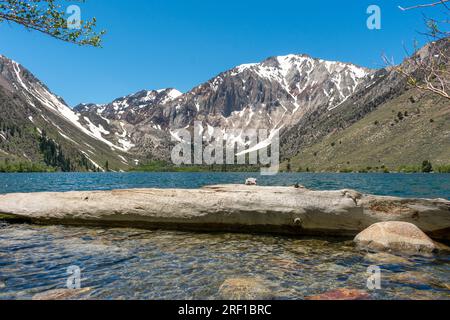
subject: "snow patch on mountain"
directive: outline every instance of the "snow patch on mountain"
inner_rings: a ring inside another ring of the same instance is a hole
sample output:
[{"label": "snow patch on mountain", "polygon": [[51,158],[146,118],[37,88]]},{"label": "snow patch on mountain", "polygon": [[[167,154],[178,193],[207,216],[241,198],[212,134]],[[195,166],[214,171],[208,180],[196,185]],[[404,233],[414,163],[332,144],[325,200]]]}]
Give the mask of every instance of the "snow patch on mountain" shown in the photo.
[{"label": "snow patch on mountain", "polygon": [[[33,98],[37,100],[45,107],[49,110],[62,117],[86,134],[104,143],[117,150],[127,152],[130,144],[124,143],[119,147],[103,137],[102,134],[110,134],[103,128],[95,126],[88,118],[88,129],[80,123],[80,116],[77,114],[53,94],[49,92],[46,88],[42,86],[40,82],[28,82],[28,86],[25,82],[21,75],[21,67],[17,62],[13,62],[13,69],[15,73],[15,80],[24,88],[23,93],[28,99],[32,100]],[[43,115],[42,116],[45,120],[50,123]]]}]

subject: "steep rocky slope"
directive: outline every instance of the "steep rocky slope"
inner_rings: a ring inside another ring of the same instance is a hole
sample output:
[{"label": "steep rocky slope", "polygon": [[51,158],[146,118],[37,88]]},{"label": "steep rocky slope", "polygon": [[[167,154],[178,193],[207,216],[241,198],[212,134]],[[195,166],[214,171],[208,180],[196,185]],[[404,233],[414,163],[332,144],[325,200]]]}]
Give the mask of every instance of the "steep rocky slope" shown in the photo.
[{"label": "steep rocky slope", "polygon": [[[405,78],[392,68],[386,68],[378,71],[348,99],[337,107],[327,111],[324,107],[306,115],[294,126],[283,132],[281,144],[284,159],[290,159],[295,170],[308,168],[315,170],[338,170],[347,169],[364,170],[368,167],[387,167],[394,170],[406,165],[419,165],[426,159],[438,165],[449,165],[449,138],[450,124],[448,117],[450,106],[448,100],[437,95],[422,92],[409,86]],[[411,58],[407,58],[400,66],[415,75],[420,81],[422,75]],[[434,59],[430,52],[430,47],[426,46],[417,53],[423,60]],[[438,43],[440,50],[448,54],[450,47],[448,38]],[[449,68],[449,64],[443,63],[442,68]]]},{"label": "steep rocky slope", "polygon": [[316,143],[301,148],[296,156],[292,157],[290,161],[291,170],[332,171],[363,170],[396,170],[402,170],[402,167],[418,167],[426,160],[431,161],[436,170],[440,166],[450,164],[450,107],[447,100],[428,93],[423,93],[415,89],[404,92],[399,96],[385,103],[369,114],[344,130],[335,130]]},{"label": "steep rocky slope", "polygon": [[98,127],[87,128],[82,125],[78,116],[67,106],[63,100],[50,92],[47,87],[34,77],[31,73],[16,62],[0,56],[0,151],[0,157],[4,160],[41,162],[64,171],[105,169],[107,160],[109,167],[118,170],[128,167],[127,157],[131,158],[127,153],[126,147],[122,145],[115,145],[103,137]]},{"label": "steep rocky slope", "polygon": [[[380,167],[395,169],[402,165],[412,165],[427,159],[438,164],[448,164],[449,105],[447,100],[411,89],[404,78],[392,68],[371,70],[348,63],[326,61],[303,55],[289,55],[269,58],[260,63],[244,64],[222,73],[184,94],[172,88],[157,90],[143,90],[102,105],[93,103],[81,104],[72,109],[60,98],[51,93],[49,89],[18,63],[0,56],[0,160],[40,162],[64,170],[123,170],[153,160],[169,161],[177,130],[186,128],[192,130],[195,121],[202,121],[206,133],[213,127],[218,127],[223,131],[233,129],[227,138],[244,143],[246,129],[268,129],[271,133],[280,132],[282,160],[290,159],[292,169],[338,170]],[[406,59],[401,66],[421,77],[410,59]],[[417,53],[423,59],[433,59],[428,45]],[[442,50],[449,50],[449,41],[438,42]]]},{"label": "steep rocky slope", "polygon": [[127,135],[131,142],[131,151],[141,158],[168,159],[170,152],[170,140],[178,128],[192,128],[194,121],[203,121],[204,127],[219,127],[223,130],[236,129],[235,136],[231,138],[244,140],[243,133],[247,129],[283,130],[295,124],[306,114],[322,107],[330,110],[348,99],[368,79],[373,77],[374,71],[358,67],[352,64],[315,59],[305,55],[287,55],[268,59],[260,63],[242,65],[220,74],[183,95],[174,89],[168,89],[157,91],[141,91],[135,94],[118,99],[106,105],[84,104],[77,106],[74,110],[87,121],[82,122],[87,128],[92,124],[100,126],[110,133],[102,136],[113,142],[117,140],[117,136]]}]

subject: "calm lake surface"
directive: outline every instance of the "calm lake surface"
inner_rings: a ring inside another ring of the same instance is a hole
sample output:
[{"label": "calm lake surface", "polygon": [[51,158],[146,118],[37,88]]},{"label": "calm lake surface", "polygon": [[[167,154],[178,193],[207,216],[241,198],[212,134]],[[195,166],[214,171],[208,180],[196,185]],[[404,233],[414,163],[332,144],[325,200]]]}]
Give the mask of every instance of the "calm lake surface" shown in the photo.
[{"label": "calm lake surface", "polygon": [[[428,258],[381,256],[355,250],[350,239],[298,238],[220,233],[201,233],[52,226],[13,225],[0,222],[0,299],[31,299],[35,294],[66,287],[68,266],[79,266],[82,271],[82,287],[92,289],[82,298],[95,299],[217,299],[220,285],[228,278],[247,277],[261,279],[273,293],[275,299],[299,299],[341,288],[367,290],[367,268],[371,265],[381,266],[381,290],[368,291],[372,299],[450,299],[450,256],[446,254]],[[149,173],[57,174],[0,174],[0,193],[81,190],[97,190],[152,187],[165,188],[195,188],[205,185],[224,183],[242,183],[247,177],[258,177],[260,185],[292,185],[297,182],[313,189],[335,189],[350,188],[373,194],[409,197],[443,198],[450,199],[450,175],[394,174],[281,174],[271,177],[261,177],[254,173]]]},{"label": "calm lake surface", "polygon": [[380,195],[387,195],[407,197],[443,198],[450,199],[450,174],[351,174],[283,173],[273,176],[261,176],[257,173],[50,173],[37,173],[35,174],[0,174],[0,193],[57,191],[92,190],[102,190],[136,188],[198,188],[206,185],[236,183],[240,184],[250,177],[258,177],[258,185],[279,186],[287,186],[299,183],[310,189],[327,190],[351,188],[362,192]]}]

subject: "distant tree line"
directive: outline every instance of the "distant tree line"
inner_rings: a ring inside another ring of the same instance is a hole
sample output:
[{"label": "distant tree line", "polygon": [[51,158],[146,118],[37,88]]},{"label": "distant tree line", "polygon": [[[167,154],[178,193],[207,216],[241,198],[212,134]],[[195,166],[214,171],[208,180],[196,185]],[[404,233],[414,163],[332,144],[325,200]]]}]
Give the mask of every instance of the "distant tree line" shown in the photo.
[{"label": "distant tree line", "polygon": [[385,166],[385,165],[373,167],[369,166],[365,168],[353,168],[349,167],[343,168],[335,168],[331,167],[325,170],[321,170],[317,171],[313,168],[309,167],[304,167],[300,166],[295,170],[292,169],[289,160],[287,163],[285,172],[297,172],[301,173],[314,172],[328,172],[351,173],[389,173],[393,172],[406,173],[450,173],[450,164],[446,165],[437,165],[433,166],[429,160],[425,160],[421,165],[403,165],[395,169],[391,169]]},{"label": "distant tree line", "polygon": [[151,161],[147,163],[130,169],[129,171],[146,172],[258,172],[261,168],[255,165],[228,165],[224,164],[208,165],[184,165],[176,166],[169,162],[163,161]]},{"label": "distant tree line", "polygon": [[48,137],[44,129],[39,139],[39,147],[44,159],[44,163],[48,166],[59,169],[59,170],[65,172],[84,171],[99,171],[99,169],[93,165],[85,155],[81,154],[73,160],[70,156],[66,156],[61,146]]},{"label": "distant tree line", "polygon": [[51,167],[56,167],[61,169],[61,171],[66,172],[74,171],[75,168],[72,165],[70,159],[66,157],[60,145],[56,144],[53,140],[48,138],[45,131],[43,131],[41,136],[39,139],[39,147],[42,154],[45,164]]},{"label": "distant tree line", "polygon": [[0,162],[0,173],[21,173],[44,172],[53,172],[56,170],[53,168],[51,168],[42,164],[30,162],[23,162],[25,161],[17,162],[12,162],[8,159],[4,159],[6,160]]},{"label": "distant tree line", "polygon": [[0,139],[0,147],[6,152],[10,152],[14,155],[17,148],[21,148],[21,140],[30,139],[36,139],[37,148],[42,157],[42,160],[34,159],[37,161],[24,161],[15,159],[15,156],[9,157],[0,161],[0,172],[37,172],[60,171],[64,172],[83,171],[98,171],[98,168],[95,167],[84,154],[78,153],[75,155],[68,155],[64,152],[63,147],[48,136],[45,130],[37,136],[31,136],[24,130],[27,130],[13,123],[8,123],[0,119],[0,132],[2,136]]}]

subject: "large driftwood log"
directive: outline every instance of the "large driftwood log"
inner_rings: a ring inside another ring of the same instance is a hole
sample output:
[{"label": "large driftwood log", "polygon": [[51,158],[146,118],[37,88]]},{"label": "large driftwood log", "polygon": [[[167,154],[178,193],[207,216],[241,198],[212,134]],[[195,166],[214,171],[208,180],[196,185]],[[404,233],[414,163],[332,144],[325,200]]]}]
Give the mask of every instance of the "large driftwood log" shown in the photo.
[{"label": "large driftwood log", "polygon": [[403,221],[412,223],[431,236],[438,239],[450,239],[450,201],[443,199],[407,199],[367,195],[363,195],[353,190],[329,191],[314,191],[303,188],[285,187],[264,187],[237,185],[217,185],[195,190],[167,189],[147,189],[54,193],[9,194],[0,196],[0,214],[40,224],[94,225],[215,231],[270,232],[285,234],[312,235],[338,235],[353,236],[375,223],[385,221]]}]

